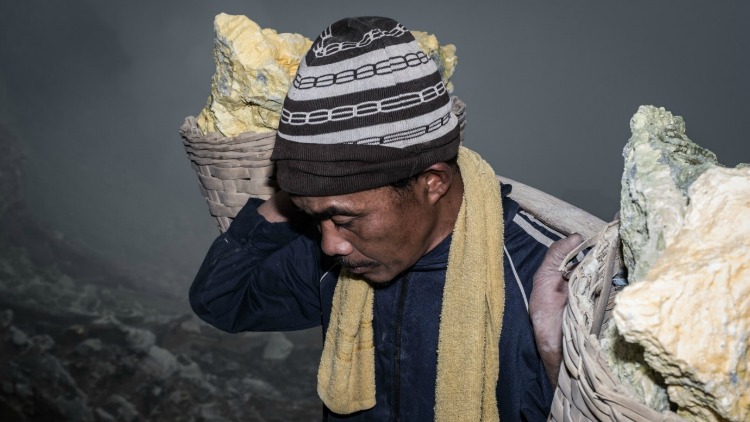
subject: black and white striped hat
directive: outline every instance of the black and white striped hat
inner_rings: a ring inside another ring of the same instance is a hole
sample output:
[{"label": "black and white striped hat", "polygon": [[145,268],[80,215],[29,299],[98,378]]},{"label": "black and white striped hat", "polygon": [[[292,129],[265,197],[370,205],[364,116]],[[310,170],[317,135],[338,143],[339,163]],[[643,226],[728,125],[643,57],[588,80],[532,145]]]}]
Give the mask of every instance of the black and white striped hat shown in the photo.
[{"label": "black and white striped hat", "polygon": [[284,103],[272,157],[277,167],[277,181],[282,190],[301,196],[324,196],[345,194],[380,187],[414,175],[437,162],[449,160],[457,155],[460,133],[457,117],[451,113],[451,102],[436,65],[421,49],[410,32],[401,24],[389,18],[377,17],[345,18],[332,24],[317,38],[301,63]]}]

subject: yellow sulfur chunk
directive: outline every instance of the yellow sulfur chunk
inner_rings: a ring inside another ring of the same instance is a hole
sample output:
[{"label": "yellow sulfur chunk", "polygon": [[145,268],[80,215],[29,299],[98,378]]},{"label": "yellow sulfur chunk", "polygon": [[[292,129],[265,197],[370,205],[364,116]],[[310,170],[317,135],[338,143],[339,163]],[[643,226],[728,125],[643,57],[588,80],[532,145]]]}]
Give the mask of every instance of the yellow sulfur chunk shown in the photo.
[{"label": "yellow sulfur chunk", "polygon": [[214,24],[215,34],[214,58],[216,65],[216,71],[212,81],[212,92],[207,105],[197,118],[198,127],[205,133],[218,132],[225,136],[234,136],[243,132],[265,132],[275,130],[278,125],[279,116],[288,87],[296,72],[299,62],[311,45],[311,41],[298,34],[278,33],[272,29],[262,29],[254,22],[245,16],[221,14],[216,16]]},{"label": "yellow sulfur chunk", "polygon": [[440,45],[435,35],[420,31],[411,31],[420,47],[425,53],[429,57],[435,62],[441,74],[442,79],[449,93],[453,91],[453,85],[450,81],[457,64],[457,57],[455,54],[456,48],[454,44]]},{"label": "yellow sulfur chunk", "polygon": [[[215,38],[214,55],[216,70],[212,80],[212,90],[206,106],[197,117],[197,124],[203,133],[217,132],[224,136],[235,136],[244,132],[269,132],[277,129],[284,99],[300,62],[312,44],[311,40],[299,34],[279,33],[269,28],[261,29],[259,25],[243,15],[222,14],[216,16],[214,23]],[[435,61],[448,91],[452,93],[453,87],[449,80],[456,66],[455,45],[440,46],[435,36],[414,30],[412,33],[425,53]]]},{"label": "yellow sulfur chunk", "polygon": [[728,169],[717,166],[704,172],[689,188],[689,201],[682,226],[651,267],[642,281],[628,286],[616,298],[613,316],[619,330],[627,341],[642,344],[646,362],[663,375],[671,401],[679,406],[678,414],[691,421],[723,421],[742,422],[750,419],[750,166]]}]

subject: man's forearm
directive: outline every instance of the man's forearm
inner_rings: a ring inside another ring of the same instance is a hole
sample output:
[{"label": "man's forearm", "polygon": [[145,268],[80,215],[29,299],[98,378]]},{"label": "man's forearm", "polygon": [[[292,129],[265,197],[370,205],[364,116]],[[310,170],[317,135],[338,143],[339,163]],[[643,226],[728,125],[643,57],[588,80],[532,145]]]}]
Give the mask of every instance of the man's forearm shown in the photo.
[{"label": "man's forearm", "polygon": [[[254,199],[249,201],[237,215],[226,233],[218,237],[209,250],[192,284],[189,295],[190,303],[197,315],[205,321],[223,330],[231,332],[250,330],[257,331],[302,329],[319,324],[319,301],[317,297],[317,286],[309,281],[319,280],[319,273],[317,253],[319,245],[289,225],[282,222],[288,220],[275,204],[266,207],[267,215],[260,215],[260,207],[269,203]],[[263,300],[270,297],[279,298],[278,300]],[[276,219],[272,224],[269,218]]]}]

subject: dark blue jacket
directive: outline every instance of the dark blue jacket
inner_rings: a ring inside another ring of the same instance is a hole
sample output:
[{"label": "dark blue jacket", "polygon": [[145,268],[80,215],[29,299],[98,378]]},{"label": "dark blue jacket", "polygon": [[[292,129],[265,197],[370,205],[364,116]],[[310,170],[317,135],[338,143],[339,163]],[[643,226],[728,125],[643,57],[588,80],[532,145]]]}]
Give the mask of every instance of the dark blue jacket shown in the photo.
[{"label": "dark blue jacket", "polygon": [[[331,304],[339,269],[330,258],[322,254],[317,234],[295,228],[285,223],[269,223],[255,211],[261,201],[251,200],[240,212],[226,233],[218,237],[211,247],[190,290],[190,302],[197,315],[208,323],[228,332],[297,330],[322,325],[324,334],[329,323]],[[450,239],[449,237],[388,286],[375,288],[374,329],[376,352],[376,406],[372,409],[344,416],[325,411],[325,421],[434,421],[436,363],[439,320]],[[505,235],[504,267],[505,289],[505,307],[500,344],[500,373],[496,392],[501,421],[546,420],[553,393],[536,349],[526,303],[532,288],[532,278],[551,242],[560,237],[519,208],[516,202],[507,197],[511,186],[505,185],[503,191]]]}]

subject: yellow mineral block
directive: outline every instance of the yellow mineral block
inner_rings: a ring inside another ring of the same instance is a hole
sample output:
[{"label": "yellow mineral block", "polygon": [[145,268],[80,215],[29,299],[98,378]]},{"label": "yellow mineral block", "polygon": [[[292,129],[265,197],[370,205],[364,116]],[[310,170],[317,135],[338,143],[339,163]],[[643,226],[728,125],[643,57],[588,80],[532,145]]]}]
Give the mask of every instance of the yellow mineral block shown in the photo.
[{"label": "yellow mineral block", "polygon": [[299,62],[311,45],[311,41],[299,34],[279,33],[272,29],[262,29],[254,22],[242,15],[230,15],[222,13],[216,16],[214,24],[215,36],[214,57],[217,69],[212,81],[212,91],[206,106],[197,119],[198,126],[204,133],[218,132],[225,136],[234,136],[244,132],[264,132],[277,129],[280,113],[287,90],[296,72]]},{"label": "yellow mineral block", "polygon": [[750,421],[750,167],[731,169],[717,167],[704,172],[689,188],[690,199],[683,225],[647,273],[643,281],[629,285],[616,298],[613,316],[619,330],[627,341],[642,344],[647,363],[663,375],[670,400],[679,406],[678,414],[692,421]]},{"label": "yellow mineral block", "polygon": [[[206,106],[197,117],[197,124],[203,133],[217,132],[224,136],[235,136],[244,132],[269,132],[277,129],[284,98],[297,70],[299,63],[312,44],[311,40],[299,34],[279,33],[272,29],[261,29],[259,25],[243,15],[222,14],[216,16],[214,23],[215,37],[214,55],[216,70],[212,82],[212,90]],[[436,63],[449,92],[454,91],[450,79],[457,63],[454,44],[440,46],[436,37],[425,32],[412,31],[423,51]]]},{"label": "yellow mineral block", "polygon": [[454,72],[457,62],[457,56],[455,55],[456,47],[452,44],[441,46],[438,41],[435,35],[420,31],[411,31],[420,47],[425,53],[429,57],[435,62],[441,74],[442,79],[449,93],[453,91],[453,84],[449,81]]}]

